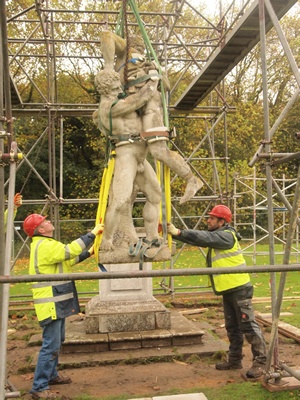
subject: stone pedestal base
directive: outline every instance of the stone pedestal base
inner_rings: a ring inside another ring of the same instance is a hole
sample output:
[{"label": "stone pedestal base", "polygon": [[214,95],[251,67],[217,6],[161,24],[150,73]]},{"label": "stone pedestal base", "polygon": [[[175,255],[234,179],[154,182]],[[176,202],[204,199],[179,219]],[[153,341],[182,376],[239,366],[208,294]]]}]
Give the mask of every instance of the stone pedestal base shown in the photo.
[{"label": "stone pedestal base", "polygon": [[[123,279],[119,279],[101,280],[99,284],[99,288],[100,300],[104,302],[111,301],[142,301],[152,299],[152,278],[125,278]],[[139,263],[124,263],[120,264],[104,264],[108,272],[132,272],[139,271]],[[143,263],[143,271],[151,271],[152,267],[152,262]]]},{"label": "stone pedestal base", "polygon": [[150,300],[146,300],[142,302],[138,301],[114,301],[104,302],[100,300],[100,296],[95,296],[88,304],[86,308],[86,317],[85,321],[86,325],[86,333],[101,333],[124,332],[145,331],[159,329],[169,329],[171,325],[170,312],[159,302],[155,299]]},{"label": "stone pedestal base", "polygon": [[[87,334],[103,333],[124,332],[146,331],[158,329],[169,329],[171,325],[170,312],[157,300],[152,296],[152,278],[126,278],[124,279],[119,279],[101,280],[100,295],[92,298],[86,307],[86,316],[85,321]],[[119,271],[137,271],[140,266],[136,263],[132,264],[110,264],[105,266],[109,272]],[[143,265],[144,270],[151,270],[152,264],[148,262]]]}]

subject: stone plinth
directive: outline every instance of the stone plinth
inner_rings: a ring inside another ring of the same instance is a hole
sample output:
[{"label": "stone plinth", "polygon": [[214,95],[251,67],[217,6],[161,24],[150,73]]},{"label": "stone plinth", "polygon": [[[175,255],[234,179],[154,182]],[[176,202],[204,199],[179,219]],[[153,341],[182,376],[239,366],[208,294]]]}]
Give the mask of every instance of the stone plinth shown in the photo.
[{"label": "stone plinth", "polygon": [[[127,300],[142,301],[152,299],[152,277],[148,278],[129,278],[119,279],[101,280],[99,284],[100,301],[129,301]],[[139,264],[135,263],[111,264],[104,265],[108,272],[122,272],[139,271]],[[151,271],[152,267],[152,263],[148,262],[143,264],[143,271]]]},{"label": "stone plinth", "polygon": [[101,333],[124,332],[131,332],[143,330],[165,329],[169,329],[171,324],[169,311],[157,300],[155,298],[142,301],[101,301],[100,296],[95,296],[88,304],[86,307],[86,317],[85,321],[86,325],[86,333]]},{"label": "stone plinth", "polygon": [[[152,296],[152,278],[126,278],[122,279],[117,279],[101,280],[100,291],[100,295],[96,296],[90,300],[86,307],[86,316],[85,321],[87,334],[127,332],[149,331],[157,329],[169,329],[171,326],[170,312],[156,299]],[[133,264],[112,264],[104,265],[109,272],[119,271],[139,271],[139,264],[135,263]],[[151,270],[152,264],[148,262],[143,264],[143,270]]]}]

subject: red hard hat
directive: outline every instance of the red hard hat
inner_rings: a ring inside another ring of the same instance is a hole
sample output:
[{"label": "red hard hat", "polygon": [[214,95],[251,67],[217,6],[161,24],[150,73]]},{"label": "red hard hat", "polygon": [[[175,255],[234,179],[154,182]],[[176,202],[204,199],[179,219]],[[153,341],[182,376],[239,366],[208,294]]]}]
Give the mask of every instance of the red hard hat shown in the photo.
[{"label": "red hard hat", "polygon": [[23,227],[24,230],[29,237],[32,237],[34,234],[35,229],[48,217],[44,216],[43,216],[39,214],[31,214],[24,220]]},{"label": "red hard hat", "polygon": [[214,207],[213,208],[208,214],[211,215],[224,219],[226,222],[230,223],[232,219],[232,215],[231,211],[227,206],[223,205],[218,205]]}]

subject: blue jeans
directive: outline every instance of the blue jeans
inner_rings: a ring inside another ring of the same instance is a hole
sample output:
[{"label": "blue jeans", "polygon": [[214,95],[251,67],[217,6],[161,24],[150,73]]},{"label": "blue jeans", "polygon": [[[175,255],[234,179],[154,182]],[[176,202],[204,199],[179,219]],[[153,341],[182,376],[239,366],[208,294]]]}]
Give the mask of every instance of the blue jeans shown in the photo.
[{"label": "blue jeans", "polygon": [[39,354],[34,376],[33,385],[30,393],[43,391],[49,388],[49,381],[57,377],[58,375],[57,371],[58,359],[59,353],[61,346],[65,339],[65,319],[56,319],[58,320],[53,320],[48,324],[43,327],[43,341],[41,349]]}]

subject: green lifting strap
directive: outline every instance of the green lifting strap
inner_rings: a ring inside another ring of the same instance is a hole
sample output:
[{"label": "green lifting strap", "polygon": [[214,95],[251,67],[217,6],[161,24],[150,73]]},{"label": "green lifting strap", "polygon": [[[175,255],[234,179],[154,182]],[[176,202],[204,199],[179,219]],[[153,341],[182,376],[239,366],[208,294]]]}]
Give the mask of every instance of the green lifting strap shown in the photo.
[{"label": "green lifting strap", "polygon": [[[150,41],[146,31],[142,20],[140,17],[137,6],[134,0],[127,0],[130,7],[135,17],[143,38],[147,52],[147,56],[150,60],[151,58],[155,61],[158,68],[159,74],[161,76],[163,75],[162,70],[155,52]],[[161,96],[163,109],[164,121],[165,126],[169,129],[169,117],[167,107],[164,85],[162,79],[160,83],[161,91]],[[119,15],[117,24],[116,33],[124,38],[124,16],[121,10]]]},{"label": "green lifting strap", "polygon": [[[123,0],[123,6],[120,12],[115,33],[124,38],[125,26],[126,20],[125,22],[124,13],[126,16],[126,9],[124,9],[128,3],[136,20],[142,36],[145,46],[148,60],[152,61],[154,60],[156,64],[160,79],[163,75],[163,72],[158,60],[157,56],[153,48],[146,31],[143,22],[140,17],[137,7],[134,0]],[[165,185],[164,178],[170,174],[170,168],[164,165],[163,168],[166,173],[161,172],[162,176],[160,178],[163,193],[162,198],[162,216],[164,237],[168,236],[168,243],[170,235],[167,235],[166,224],[171,220],[167,220],[171,207],[170,198],[166,199]],[[129,255],[140,255],[139,262],[139,269],[142,269],[143,262],[145,255],[147,258],[147,251],[149,244],[143,243],[140,239],[135,248],[129,248]],[[165,89],[163,81],[161,78],[160,83],[161,96],[163,111],[163,116],[164,124],[169,130],[169,118],[166,100]],[[157,249],[160,250],[160,244]],[[136,80],[132,83],[136,84]],[[170,179],[167,180],[170,184]],[[128,86],[130,86],[129,82]]]},{"label": "green lifting strap", "polygon": [[[126,90],[126,89],[136,85],[142,82],[148,81],[153,75],[143,75],[143,76],[138,78],[133,81],[131,81],[124,85],[124,89]],[[156,74],[155,77],[157,77],[161,79],[161,75]]]}]

